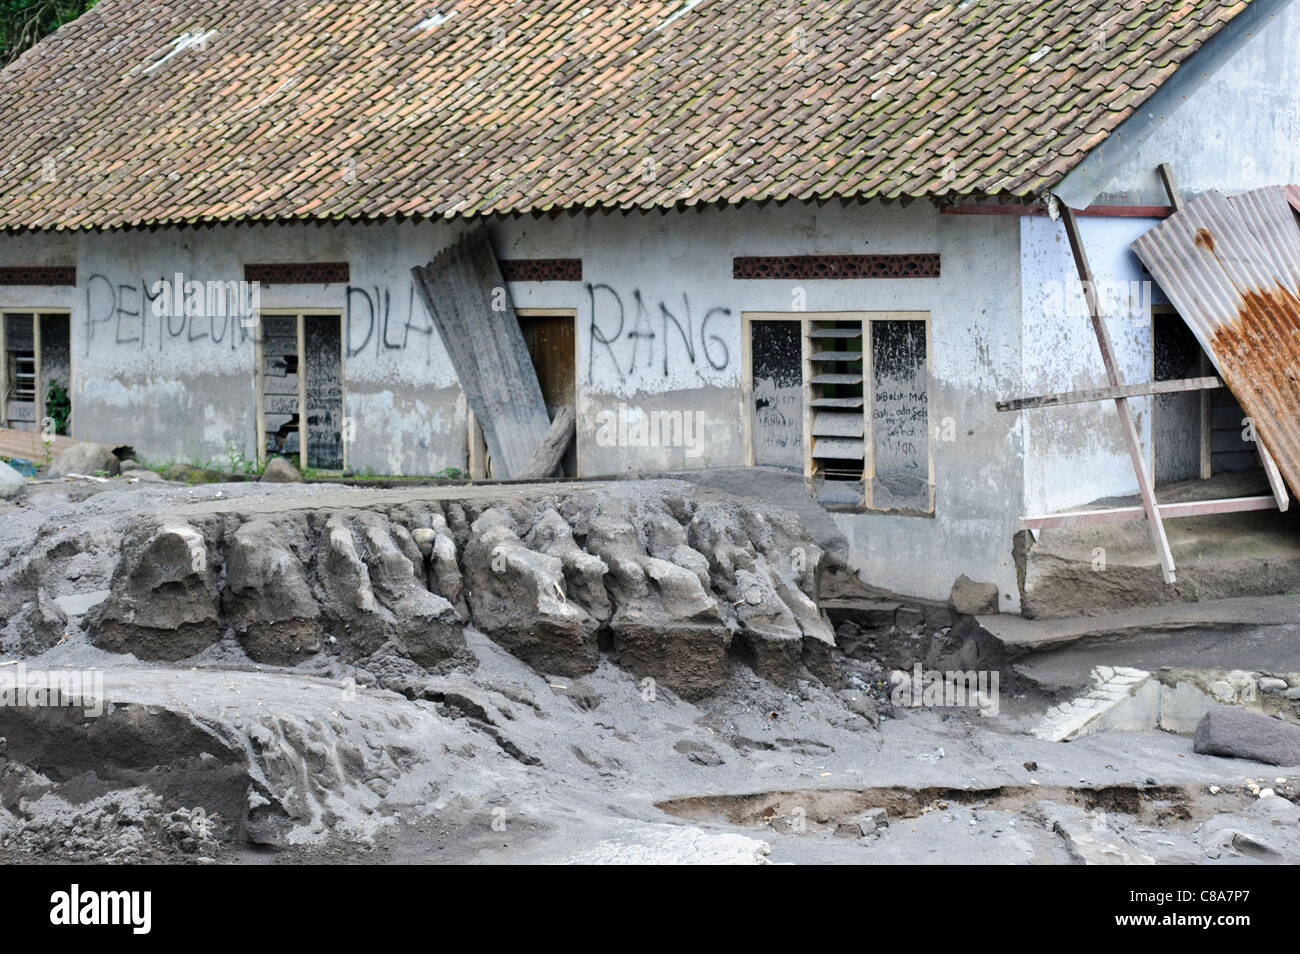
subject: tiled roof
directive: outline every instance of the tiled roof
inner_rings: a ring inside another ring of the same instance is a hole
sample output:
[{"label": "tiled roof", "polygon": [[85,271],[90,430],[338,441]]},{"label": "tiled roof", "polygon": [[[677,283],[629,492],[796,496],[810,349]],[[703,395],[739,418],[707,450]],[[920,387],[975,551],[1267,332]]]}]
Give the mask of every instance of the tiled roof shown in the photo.
[{"label": "tiled roof", "polygon": [[355,219],[530,212],[579,207],[648,208],[714,202],[852,197],[1029,196],[1056,182],[1216,31],[1246,7],[1246,0],[1078,0],[969,0],[928,4],[914,0],[685,0],[599,3],[594,0],[339,0],[104,0],[0,73],[0,228],[96,228],[238,219]]}]

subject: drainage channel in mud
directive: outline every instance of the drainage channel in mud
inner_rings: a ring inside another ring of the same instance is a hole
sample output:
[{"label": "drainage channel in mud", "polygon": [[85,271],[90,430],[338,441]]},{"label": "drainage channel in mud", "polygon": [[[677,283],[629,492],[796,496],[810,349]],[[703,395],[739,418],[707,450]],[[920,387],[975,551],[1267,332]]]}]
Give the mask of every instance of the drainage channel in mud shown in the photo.
[{"label": "drainage channel in mud", "polygon": [[[918,787],[895,786],[860,789],[811,789],[732,795],[689,796],[657,802],[657,807],[669,814],[695,822],[722,820],[741,826],[767,825],[781,831],[789,828],[791,818],[801,817],[825,826],[848,822],[872,809],[884,808],[890,820],[908,819],[958,806],[1019,813],[1044,800],[1091,810],[1131,815],[1136,821],[1164,826],[1197,823],[1228,808],[1224,798],[1238,800],[1238,796],[1221,793],[1211,806],[1196,788],[1184,786],[1147,786],[1125,785],[1086,787],[1012,785],[986,788]],[[1250,801],[1244,794],[1239,796],[1242,807]]]}]

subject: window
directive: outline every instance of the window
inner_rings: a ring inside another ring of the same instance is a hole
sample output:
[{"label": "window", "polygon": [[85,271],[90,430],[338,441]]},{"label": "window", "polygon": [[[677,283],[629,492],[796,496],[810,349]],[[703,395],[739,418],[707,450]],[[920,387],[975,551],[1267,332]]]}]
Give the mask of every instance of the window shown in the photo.
[{"label": "window", "polygon": [[343,353],[341,316],[337,313],[262,313],[259,317],[257,372],[259,459],[263,464],[270,456],[290,457],[300,469],[340,471],[346,468],[343,413]]},{"label": "window", "polygon": [[751,464],[803,470],[817,500],[830,509],[873,510],[914,514],[934,513],[933,466],[930,422],[928,314],[906,313],[764,313],[744,315],[746,439]]},{"label": "window", "polygon": [[68,314],[55,312],[6,312],[0,315],[0,338],[3,342],[3,361],[0,365],[0,427],[37,431],[48,415],[53,433],[69,434],[71,419],[71,353]]}]

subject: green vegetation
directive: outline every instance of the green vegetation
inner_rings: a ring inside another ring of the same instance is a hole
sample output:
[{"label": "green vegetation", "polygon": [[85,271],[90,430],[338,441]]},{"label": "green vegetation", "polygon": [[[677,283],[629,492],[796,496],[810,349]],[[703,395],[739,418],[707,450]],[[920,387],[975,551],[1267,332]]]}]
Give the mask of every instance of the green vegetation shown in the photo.
[{"label": "green vegetation", "polygon": [[54,433],[60,435],[66,435],[71,412],[71,404],[67,390],[55,380],[51,379],[48,386],[45,398],[45,415],[53,420]]},{"label": "green vegetation", "polygon": [[0,65],[8,64],[60,26],[76,18],[93,6],[96,0],[0,0]]}]

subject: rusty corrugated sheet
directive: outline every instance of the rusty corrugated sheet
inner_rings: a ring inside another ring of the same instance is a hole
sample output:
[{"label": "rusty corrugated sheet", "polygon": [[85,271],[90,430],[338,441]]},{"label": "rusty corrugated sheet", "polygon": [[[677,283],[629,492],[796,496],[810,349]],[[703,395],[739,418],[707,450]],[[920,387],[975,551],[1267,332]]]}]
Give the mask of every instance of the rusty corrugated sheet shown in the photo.
[{"label": "rusty corrugated sheet", "polygon": [[1205,192],[1131,245],[1195,335],[1252,422],[1257,437],[1271,453],[1292,492],[1300,494],[1300,232],[1285,189],[1275,186],[1227,199],[1216,191]]}]

